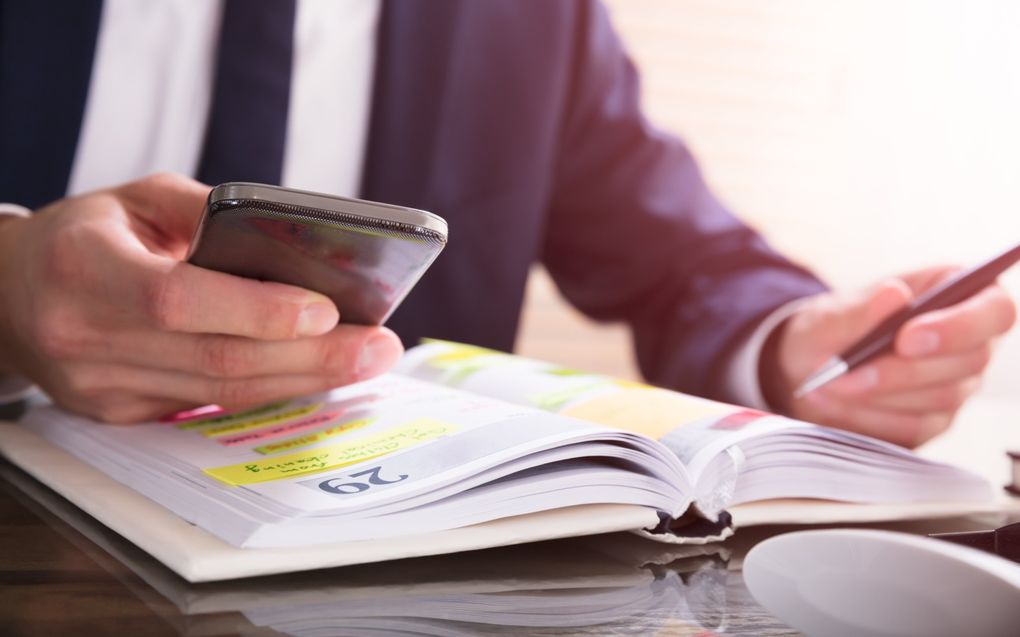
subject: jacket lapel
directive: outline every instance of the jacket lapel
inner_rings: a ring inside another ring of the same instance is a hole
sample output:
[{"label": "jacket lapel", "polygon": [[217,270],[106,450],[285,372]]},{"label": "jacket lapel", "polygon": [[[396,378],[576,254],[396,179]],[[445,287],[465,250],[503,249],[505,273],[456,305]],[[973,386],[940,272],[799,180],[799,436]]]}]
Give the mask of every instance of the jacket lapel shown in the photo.
[{"label": "jacket lapel", "polygon": [[65,195],[79,134],[90,77],[102,6],[102,0],[5,0],[0,2],[0,180],[0,200],[35,208]]},{"label": "jacket lapel", "polygon": [[[457,225],[456,210],[448,204],[439,168],[444,160],[440,137],[444,100],[452,79],[448,76],[461,13],[457,0],[384,0],[378,32],[371,120],[360,195],[367,199],[435,211],[446,219],[452,227]],[[402,337],[406,345],[415,345],[422,336],[442,336],[449,325],[450,306],[458,305],[450,296],[455,289],[459,261],[447,248],[387,324]],[[456,241],[465,242],[469,237],[459,236]]]},{"label": "jacket lapel", "polygon": [[384,197],[389,203],[421,206],[430,189],[436,137],[452,47],[457,15],[456,0],[384,0],[379,25],[369,135],[362,182],[362,194],[365,198]]}]

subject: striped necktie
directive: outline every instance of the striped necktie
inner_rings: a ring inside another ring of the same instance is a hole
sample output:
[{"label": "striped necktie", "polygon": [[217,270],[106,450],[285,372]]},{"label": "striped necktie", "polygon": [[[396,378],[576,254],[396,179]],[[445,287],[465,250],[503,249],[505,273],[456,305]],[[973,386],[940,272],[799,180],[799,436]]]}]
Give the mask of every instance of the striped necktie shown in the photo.
[{"label": "striped necktie", "polygon": [[250,181],[272,184],[281,183],[293,53],[293,40],[296,0],[224,0],[224,6],[210,111],[203,150],[196,177],[205,183],[215,185],[229,181]]}]

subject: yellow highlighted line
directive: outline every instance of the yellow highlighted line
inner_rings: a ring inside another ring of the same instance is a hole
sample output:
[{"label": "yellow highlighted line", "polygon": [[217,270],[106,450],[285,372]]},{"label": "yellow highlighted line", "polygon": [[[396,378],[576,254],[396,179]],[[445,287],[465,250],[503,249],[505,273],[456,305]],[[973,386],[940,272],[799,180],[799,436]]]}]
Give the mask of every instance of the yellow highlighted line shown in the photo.
[{"label": "yellow highlighted line", "polygon": [[346,434],[350,432],[365,427],[375,419],[367,418],[355,420],[326,428],[320,431],[263,445],[253,448],[257,452],[265,455],[298,449]]},{"label": "yellow highlighted line", "polygon": [[390,454],[399,450],[422,444],[457,431],[456,425],[431,419],[417,419],[374,435],[347,442],[274,457],[226,466],[204,469],[206,474],[231,486],[238,486],[288,478],[335,469]]},{"label": "yellow highlighted line", "polygon": [[316,411],[321,407],[323,403],[313,403],[284,411],[264,417],[217,425],[202,429],[198,433],[211,438],[253,430],[300,418]]}]

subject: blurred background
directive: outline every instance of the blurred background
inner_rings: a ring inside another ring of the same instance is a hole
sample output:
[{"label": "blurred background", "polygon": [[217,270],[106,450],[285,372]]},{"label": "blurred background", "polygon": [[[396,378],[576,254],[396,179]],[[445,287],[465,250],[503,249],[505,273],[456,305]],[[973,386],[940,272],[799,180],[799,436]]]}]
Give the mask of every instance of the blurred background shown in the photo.
[{"label": "blurred background", "polygon": [[[614,21],[642,74],[646,110],[659,126],[680,135],[692,146],[712,187],[731,209],[762,231],[772,244],[821,275],[833,287],[844,288],[866,285],[882,276],[937,263],[973,264],[1020,240],[1020,37],[1020,3],[1010,0],[857,0],[853,2],[706,0],[608,0]],[[625,327],[594,325],[566,306],[543,270],[532,274],[518,348],[521,353],[542,358],[558,351],[559,362],[626,377],[638,377]],[[1005,340],[981,393],[989,397],[1016,400],[1020,370],[1020,332],[1018,328]],[[1020,300],[1020,270],[1003,277],[1003,282]]]}]

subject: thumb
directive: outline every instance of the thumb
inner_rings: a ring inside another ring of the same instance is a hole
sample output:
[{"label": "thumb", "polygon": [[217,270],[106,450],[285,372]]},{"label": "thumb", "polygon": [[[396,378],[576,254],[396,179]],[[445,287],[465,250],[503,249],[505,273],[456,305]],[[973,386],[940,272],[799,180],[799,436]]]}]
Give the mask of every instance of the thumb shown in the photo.
[{"label": "thumb", "polygon": [[867,294],[867,315],[863,318],[868,325],[865,329],[869,330],[910,303],[914,296],[913,292],[906,282],[899,278],[890,278],[872,287]]},{"label": "thumb", "polygon": [[907,305],[913,297],[911,290],[905,282],[897,278],[890,278],[847,299],[844,306],[839,314],[838,323],[831,332],[839,342],[832,343],[835,352],[841,350],[859,339],[884,320]]},{"label": "thumb", "polygon": [[[777,343],[776,359],[779,372],[763,374],[763,389],[770,404],[789,407],[788,401],[793,389],[827,360],[842,351],[890,315],[908,303],[912,296],[909,287],[900,279],[890,278],[870,288],[853,293],[828,293],[810,300],[792,316]],[[762,360],[766,361],[767,352],[763,349]],[[779,379],[779,384],[769,379]]]},{"label": "thumb", "polygon": [[158,238],[163,247],[176,251],[182,243],[185,248],[192,238],[202,214],[211,189],[206,185],[182,175],[173,173],[159,173],[115,188],[114,193],[119,197],[134,220],[140,222]]}]

